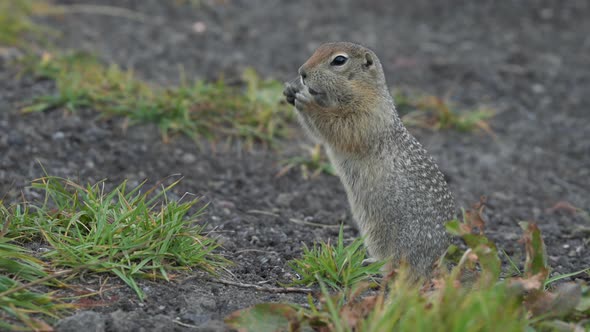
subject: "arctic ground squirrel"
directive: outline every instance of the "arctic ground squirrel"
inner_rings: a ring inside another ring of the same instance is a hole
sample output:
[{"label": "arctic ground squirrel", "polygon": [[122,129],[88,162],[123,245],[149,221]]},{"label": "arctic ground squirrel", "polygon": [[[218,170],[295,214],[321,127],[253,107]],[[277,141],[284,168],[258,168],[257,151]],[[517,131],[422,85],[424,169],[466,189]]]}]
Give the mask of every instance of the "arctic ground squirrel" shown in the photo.
[{"label": "arctic ground squirrel", "polygon": [[404,261],[409,266],[411,274],[417,277],[427,277],[431,275],[435,263],[444,253],[450,242],[444,223],[455,218],[455,204],[444,178],[433,159],[404,126],[396,110],[386,82],[381,64],[374,52],[360,45],[347,42],[322,44],[309,59],[299,68],[299,77],[286,84],[284,94],[288,102],[295,106],[300,123],[313,139],[322,144],[345,189],[353,217],[363,237],[370,257],[377,260],[389,260],[391,269]]}]

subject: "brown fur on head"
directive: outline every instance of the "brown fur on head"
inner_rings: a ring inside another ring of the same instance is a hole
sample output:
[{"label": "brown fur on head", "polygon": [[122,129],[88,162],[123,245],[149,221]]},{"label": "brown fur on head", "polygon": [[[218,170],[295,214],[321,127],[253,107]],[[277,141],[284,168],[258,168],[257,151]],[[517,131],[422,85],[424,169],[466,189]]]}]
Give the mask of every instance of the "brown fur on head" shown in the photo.
[{"label": "brown fur on head", "polygon": [[[381,65],[374,52],[360,45],[347,42],[336,42],[321,45],[315,52],[299,69],[300,79],[296,88],[292,87],[286,94],[288,100],[292,100],[298,110],[311,120],[314,126],[329,145],[340,150],[357,153],[366,149],[371,139],[371,133],[379,130],[378,126],[383,123],[382,119],[390,117],[393,107]],[[299,93],[293,94],[294,90]]]}]

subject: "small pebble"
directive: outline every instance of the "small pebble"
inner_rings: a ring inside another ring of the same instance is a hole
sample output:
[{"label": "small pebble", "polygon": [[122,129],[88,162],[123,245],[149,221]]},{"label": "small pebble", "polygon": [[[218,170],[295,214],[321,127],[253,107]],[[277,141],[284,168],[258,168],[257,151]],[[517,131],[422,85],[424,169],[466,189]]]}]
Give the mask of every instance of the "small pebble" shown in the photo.
[{"label": "small pebble", "polygon": [[190,153],[187,153],[183,155],[181,159],[183,163],[188,164],[190,164],[196,162],[197,158],[196,156]]},{"label": "small pebble", "polygon": [[205,32],[207,28],[206,24],[205,23],[201,21],[198,21],[194,23],[192,27],[194,32],[201,34]]},{"label": "small pebble", "polygon": [[553,10],[550,8],[544,8],[540,11],[540,15],[542,19],[548,20],[552,18],[553,18],[554,14]]},{"label": "small pebble", "polygon": [[55,132],[52,136],[52,139],[55,140],[61,140],[65,138],[65,134],[63,132],[59,131]]},{"label": "small pebble", "polygon": [[250,244],[254,245],[258,243],[260,241],[258,237],[254,235],[254,236],[251,237]]},{"label": "small pebble", "polygon": [[545,87],[542,85],[537,83],[532,85],[532,91],[537,94],[541,94],[545,92]]},{"label": "small pebble", "polygon": [[504,239],[511,242],[519,239],[519,235],[515,233],[505,233],[507,234],[503,234]]},{"label": "small pebble", "polygon": [[24,144],[25,143],[25,139],[20,134],[16,133],[10,133],[7,138],[7,141],[8,145],[14,145],[19,146]]}]

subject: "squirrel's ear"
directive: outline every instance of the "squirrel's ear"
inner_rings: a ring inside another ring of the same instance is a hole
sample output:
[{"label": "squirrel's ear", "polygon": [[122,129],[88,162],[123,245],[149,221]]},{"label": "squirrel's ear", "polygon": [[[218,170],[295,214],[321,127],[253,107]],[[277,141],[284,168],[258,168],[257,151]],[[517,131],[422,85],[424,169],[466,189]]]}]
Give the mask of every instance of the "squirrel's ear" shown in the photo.
[{"label": "squirrel's ear", "polygon": [[367,68],[369,68],[373,66],[374,64],[374,60],[372,54],[368,52],[366,52],[365,55],[365,61],[364,66]]}]

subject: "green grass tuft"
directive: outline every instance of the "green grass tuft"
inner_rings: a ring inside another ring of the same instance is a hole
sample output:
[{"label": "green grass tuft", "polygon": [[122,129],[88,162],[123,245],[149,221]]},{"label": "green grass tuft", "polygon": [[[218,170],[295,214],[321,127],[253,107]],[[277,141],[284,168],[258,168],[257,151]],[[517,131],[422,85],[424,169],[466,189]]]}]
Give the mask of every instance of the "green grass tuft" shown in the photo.
[{"label": "green grass tuft", "polygon": [[114,274],[127,284],[143,299],[144,294],[136,282],[136,278],[156,278],[170,280],[171,272],[196,268],[214,273],[217,268],[229,262],[212,252],[218,245],[213,240],[203,235],[203,227],[196,223],[202,209],[189,216],[189,210],[197,203],[198,199],[185,202],[171,201],[166,198],[166,194],[177,182],[152,195],[154,188],[141,193],[142,185],[129,190],[125,182],[105,193],[104,182],[83,187],[68,180],[55,177],[44,177],[33,182],[32,187],[44,191],[46,201],[41,205],[26,204],[16,207],[8,227],[8,235],[28,239],[41,238],[52,247],[42,257],[55,267],[66,267],[75,270],[87,269],[94,272]]},{"label": "green grass tuft", "polygon": [[322,153],[322,148],[320,144],[316,144],[307,150],[310,152],[306,155],[294,157],[281,161],[282,168],[276,175],[276,177],[280,177],[287,173],[292,169],[298,167],[301,171],[302,177],[306,180],[313,178],[322,173],[330,175],[336,175],[335,169],[331,164],[324,153]]},{"label": "green grass tuft", "polygon": [[354,331],[371,332],[394,331],[463,331],[467,332],[488,331],[525,331],[528,325],[527,312],[520,304],[520,299],[504,284],[489,284],[479,289],[469,289],[456,286],[451,277],[447,277],[436,290],[426,292],[404,278],[403,273],[390,283],[376,295],[362,296],[364,288],[339,292],[332,296],[322,282],[322,296],[319,300],[319,306],[310,300],[308,308],[293,304],[258,304],[253,307],[236,312],[226,318],[226,323],[232,327],[241,331],[261,331],[261,326],[265,326],[267,331],[284,330],[292,330],[296,326],[305,331]]},{"label": "green grass tuft", "polygon": [[[406,281],[402,275],[389,285],[389,296],[382,294],[375,297],[369,304],[373,305],[371,313],[365,318],[352,325],[347,320],[346,311],[340,309],[337,315],[331,315],[332,321],[341,320],[342,331],[350,331],[356,327],[358,331],[376,332],[381,331],[496,331],[523,331],[527,325],[526,312],[519,305],[519,298],[508,291],[506,285],[501,284],[495,285],[491,284],[477,289],[469,289],[455,286],[451,278],[445,279],[440,288],[430,294],[422,293],[420,289]],[[356,300],[344,306],[353,308],[357,310],[354,306]]]},{"label": "green grass tuft", "polygon": [[20,282],[16,280],[0,274],[0,329],[9,331],[30,330],[50,330],[49,325],[39,316],[45,316],[53,319],[58,318],[72,308],[72,306],[64,303],[53,297],[51,293],[42,293],[44,292],[29,289]]},{"label": "green grass tuft", "polygon": [[[323,294],[314,300],[309,294],[307,306],[295,304],[270,303],[260,304],[233,313],[224,320],[230,327],[242,331],[280,330],[381,332],[386,331],[582,331],[590,329],[590,287],[577,283],[564,283],[550,291],[546,289],[548,269],[543,241],[538,226],[523,222],[523,241],[526,251],[525,271],[521,277],[501,278],[501,265],[496,245],[483,234],[484,223],[481,214],[484,206],[482,201],[471,210],[465,211],[463,219],[449,222],[446,227],[450,233],[462,237],[469,248],[462,254],[457,265],[449,272],[444,269],[433,279],[421,285],[410,279],[405,265],[399,268],[383,282],[377,294],[369,292],[370,283],[350,283],[345,287],[333,287],[334,281],[324,276],[333,276],[334,268],[330,259],[336,251],[342,251],[342,247],[335,251],[325,245],[312,251],[306,249],[297,266],[302,271],[313,271]],[[309,282],[313,282],[312,274],[304,275]],[[339,290],[331,295],[328,286]],[[354,243],[349,248],[356,251]]]},{"label": "green grass tuft", "polygon": [[497,113],[494,110],[484,107],[469,111],[458,111],[454,107],[448,100],[434,96],[413,96],[397,90],[393,92],[396,108],[404,123],[409,126],[413,126],[424,127],[434,129],[452,129],[465,132],[470,132],[476,129],[482,130],[493,136],[494,134],[487,121]]},{"label": "green grass tuft", "polygon": [[38,76],[55,80],[57,85],[57,94],[38,98],[22,111],[31,112],[63,107],[69,111],[73,112],[81,108],[91,108],[106,114],[127,117],[134,123],[156,123],[166,141],[171,134],[182,133],[196,139],[203,137],[212,140],[222,139],[244,141],[250,148],[256,141],[272,145],[276,138],[286,136],[288,124],[293,118],[293,112],[282,100],[282,84],[272,80],[263,80],[250,68],[243,73],[244,87],[230,86],[222,80],[212,83],[200,81],[190,84],[183,80],[180,86],[167,89],[151,85],[135,77],[131,70],[122,70],[117,66],[106,67],[93,57],[86,54],[54,55],[46,53],[40,58],[35,56],[29,57],[24,66]]},{"label": "green grass tuft", "polygon": [[310,286],[319,282],[325,283],[333,289],[342,289],[351,287],[360,282],[371,279],[374,275],[379,273],[384,262],[376,262],[363,266],[363,261],[366,257],[366,251],[363,245],[363,238],[356,238],[351,244],[345,246],[343,238],[343,229],[341,226],[337,242],[334,246],[330,242],[317,244],[310,248],[303,246],[303,254],[301,258],[290,261],[289,266],[298,274],[299,278],[295,279],[292,284]]},{"label": "green grass tuft", "polygon": [[29,47],[33,39],[38,39],[42,36],[47,33],[47,29],[39,25],[32,21],[31,16],[47,6],[46,1],[32,0],[4,0],[0,2],[0,46]]},{"label": "green grass tuft", "polygon": [[[29,254],[27,250],[14,243],[14,239],[0,235],[0,329],[13,331],[22,330],[46,330],[48,326],[41,316],[57,318],[72,306],[63,303],[50,294],[34,289],[34,285],[41,283],[50,284],[53,279],[47,273],[43,262]],[[8,210],[0,203],[0,215],[3,219],[8,217]]]}]

